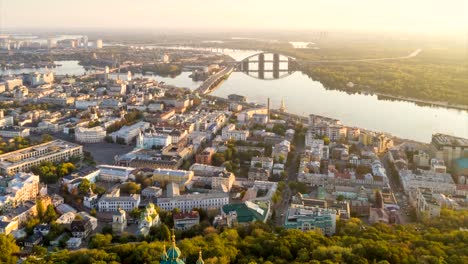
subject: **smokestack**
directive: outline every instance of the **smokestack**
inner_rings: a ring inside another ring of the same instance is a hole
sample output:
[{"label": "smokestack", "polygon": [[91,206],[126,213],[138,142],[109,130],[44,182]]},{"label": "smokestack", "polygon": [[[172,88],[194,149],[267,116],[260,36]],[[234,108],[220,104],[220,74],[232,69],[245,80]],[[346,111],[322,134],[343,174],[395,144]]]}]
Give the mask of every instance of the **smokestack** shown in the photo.
[{"label": "smokestack", "polygon": [[270,120],[270,99],[268,96],[267,103],[267,122],[271,121]]}]

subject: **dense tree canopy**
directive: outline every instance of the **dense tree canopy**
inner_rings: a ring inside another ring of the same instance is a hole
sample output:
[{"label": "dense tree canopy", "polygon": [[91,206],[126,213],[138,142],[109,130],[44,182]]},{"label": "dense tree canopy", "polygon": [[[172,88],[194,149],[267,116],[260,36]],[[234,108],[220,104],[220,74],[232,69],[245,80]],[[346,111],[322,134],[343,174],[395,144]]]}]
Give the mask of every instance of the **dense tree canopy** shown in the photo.
[{"label": "dense tree canopy", "polygon": [[7,235],[1,234],[0,235],[0,247],[1,251],[0,256],[0,263],[10,264],[14,264],[16,263],[18,259],[16,255],[15,254],[19,252],[19,247],[16,245],[15,240],[11,235],[5,236]]},{"label": "dense tree canopy", "polygon": [[[457,212],[443,209],[441,218],[430,221],[424,224],[414,224],[389,226],[384,224],[366,225],[356,218],[338,223],[337,234],[331,237],[327,237],[316,231],[302,232],[298,230],[288,230],[259,223],[221,231],[208,227],[198,235],[178,241],[178,246],[182,252],[182,257],[186,259],[186,263],[195,263],[198,257],[198,252],[201,247],[206,263],[358,263],[468,263],[468,232],[458,229],[468,226],[467,220],[468,212],[464,211]],[[102,247],[97,249],[74,251],[70,252],[65,250],[47,254],[44,259],[25,263],[74,263],[78,264],[93,263],[158,263],[164,243],[169,246],[168,242],[159,241],[162,236],[166,239],[168,230],[165,226],[163,231],[154,229],[154,242],[129,243],[110,245],[110,235],[96,235],[91,240],[91,247]]]}]

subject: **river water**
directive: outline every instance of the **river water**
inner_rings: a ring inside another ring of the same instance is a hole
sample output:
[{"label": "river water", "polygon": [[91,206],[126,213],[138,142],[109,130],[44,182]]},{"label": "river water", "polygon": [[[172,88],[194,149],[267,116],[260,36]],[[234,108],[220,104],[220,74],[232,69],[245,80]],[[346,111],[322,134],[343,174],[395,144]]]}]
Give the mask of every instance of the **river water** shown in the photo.
[{"label": "river water", "polygon": [[80,64],[79,66],[79,61],[73,60],[68,60],[66,61],[54,61],[58,66],[54,68],[37,68],[31,69],[33,68],[13,69],[0,69],[0,75],[7,75],[14,74],[12,75],[18,74],[34,72],[44,73],[46,72],[53,71],[55,75],[65,75],[67,74],[71,76],[75,75],[76,76],[81,76],[86,72],[84,68]]},{"label": "river water", "polygon": [[[283,98],[289,112],[302,115],[315,114],[339,119],[346,125],[359,127],[376,131],[387,132],[399,137],[425,142],[430,142],[432,133],[441,133],[468,138],[468,111],[440,107],[423,106],[410,102],[381,100],[375,95],[354,94],[333,90],[328,90],[319,82],[315,81],[301,72],[296,72],[279,80],[259,80],[240,72],[233,72],[230,77],[212,94],[217,96],[224,97],[233,93],[247,96],[249,101],[265,104],[268,96],[271,100],[273,108],[277,108]],[[150,78],[165,82],[171,85],[193,89],[197,88],[202,82],[193,82],[189,76],[190,72],[185,72],[174,77],[149,76]],[[86,71],[76,61],[58,61],[62,66],[52,69],[57,74],[81,75]],[[223,49],[217,49],[216,51],[229,55],[238,61],[259,52],[253,51]],[[23,69],[18,71],[0,71],[0,74],[29,72],[34,71],[42,72],[46,69]],[[125,79],[126,74],[121,74],[121,78]],[[141,76],[136,74],[133,78]]]},{"label": "river water", "polygon": [[269,96],[273,108],[278,108],[283,98],[288,112],[304,115],[313,114],[321,115],[339,119],[346,125],[359,127],[376,131],[388,132],[399,137],[425,142],[430,142],[432,133],[444,133],[468,138],[468,112],[460,110],[439,107],[419,106],[412,102],[379,100],[376,95],[350,94],[340,91],[325,89],[323,85],[300,72],[296,72],[291,75],[281,79],[268,81],[256,79],[239,72],[233,72],[227,81],[212,94],[223,98],[233,93],[247,96],[249,101],[265,104]]}]

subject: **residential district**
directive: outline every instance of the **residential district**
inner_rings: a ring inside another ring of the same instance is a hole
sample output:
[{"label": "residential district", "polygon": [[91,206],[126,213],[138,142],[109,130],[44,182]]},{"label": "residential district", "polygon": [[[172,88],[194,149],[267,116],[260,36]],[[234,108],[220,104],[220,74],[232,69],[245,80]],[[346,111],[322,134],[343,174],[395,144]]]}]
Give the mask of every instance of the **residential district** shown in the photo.
[{"label": "residential district", "polygon": [[[286,104],[282,101],[280,109],[271,109],[269,100],[263,105],[248,103],[244,96],[234,94],[225,99],[208,95],[232,69],[223,58],[203,52],[179,51],[161,55],[160,64],[183,63],[183,67],[193,67],[197,76],[202,76],[205,81],[197,90],[174,87],[143,76],[134,79],[131,72],[125,72],[125,78],[111,78],[111,73],[120,72],[127,67],[141,69],[146,63],[143,49],[132,51],[135,61],[127,61],[114,68],[111,61],[104,67],[75,77],[55,75],[52,71],[0,76],[1,103],[0,120],[0,233],[13,236],[20,247],[22,258],[34,253],[38,247],[76,249],[89,247],[97,233],[136,238],[149,236],[166,229],[169,249],[163,252],[161,263],[182,263],[175,238],[210,227],[221,229],[261,222],[303,231],[316,230],[329,237],[336,233],[337,223],[357,216],[367,223],[384,223],[389,225],[440,217],[441,208],[466,209],[468,205],[468,139],[439,134],[433,135],[430,145],[399,139],[387,134],[343,125],[340,120],[314,115],[304,117],[288,113]],[[68,53],[83,49],[101,64],[107,62],[101,58],[102,40],[97,40],[92,48],[85,39],[49,43],[43,52]],[[33,52],[34,48],[21,43],[3,42],[3,47]],[[198,263],[204,263],[201,252]]]}]

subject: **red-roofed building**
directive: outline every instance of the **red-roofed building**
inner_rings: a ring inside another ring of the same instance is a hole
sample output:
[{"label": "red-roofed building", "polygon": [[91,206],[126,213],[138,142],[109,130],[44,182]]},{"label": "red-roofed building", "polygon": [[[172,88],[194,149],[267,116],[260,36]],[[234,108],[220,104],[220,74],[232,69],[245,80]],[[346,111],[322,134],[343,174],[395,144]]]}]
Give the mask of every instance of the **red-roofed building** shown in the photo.
[{"label": "red-roofed building", "polygon": [[199,224],[200,220],[199,212],[197,211],[190,211],[192,212],[188,212],[184,213],[184,212],[174,214],[173,216],[174,224],[174,228],[177,230],[188,230],[192,228],[194,226]]}]

